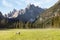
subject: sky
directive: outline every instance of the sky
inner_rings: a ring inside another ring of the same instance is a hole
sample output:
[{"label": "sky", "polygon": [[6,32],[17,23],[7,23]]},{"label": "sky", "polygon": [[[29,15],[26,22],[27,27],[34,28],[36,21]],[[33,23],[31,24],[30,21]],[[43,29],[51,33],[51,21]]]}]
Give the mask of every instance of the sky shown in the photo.
[{"label": "sky", "polygon": [[4,14],[6,14],[13,10],[14,8],[18,10],[26,8],[26,6],[30,4],[35,4],[33,5],[38,6],[42,8],[49,8],[55,4],[58,0],[0,0],[0,11]]}]

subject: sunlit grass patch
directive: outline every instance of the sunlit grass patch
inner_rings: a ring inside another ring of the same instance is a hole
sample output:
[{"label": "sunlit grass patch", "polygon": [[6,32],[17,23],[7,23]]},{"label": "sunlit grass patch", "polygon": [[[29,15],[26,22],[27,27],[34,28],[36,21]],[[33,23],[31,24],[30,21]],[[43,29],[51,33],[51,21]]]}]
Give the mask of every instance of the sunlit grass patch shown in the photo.
[{"label": "sunlit grass patch", "polygon": [[[11,29],[9,30],[0,30],[0,40],[60,40],[60,29]],[[20,34],[16,34],[16,32],[20,32]]]}]

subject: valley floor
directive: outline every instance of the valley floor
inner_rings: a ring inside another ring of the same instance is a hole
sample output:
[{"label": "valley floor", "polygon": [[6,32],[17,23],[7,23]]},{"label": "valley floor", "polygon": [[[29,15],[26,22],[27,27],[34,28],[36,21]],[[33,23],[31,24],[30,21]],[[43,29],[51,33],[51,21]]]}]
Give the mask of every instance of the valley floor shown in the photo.
[{"label": "valley floor", "polygon": [[[60,40],[60,29],[8,29],[6,30],[0,30],[0,40]],[[20,34],[15,34],[18,32],[20,32]]]}]

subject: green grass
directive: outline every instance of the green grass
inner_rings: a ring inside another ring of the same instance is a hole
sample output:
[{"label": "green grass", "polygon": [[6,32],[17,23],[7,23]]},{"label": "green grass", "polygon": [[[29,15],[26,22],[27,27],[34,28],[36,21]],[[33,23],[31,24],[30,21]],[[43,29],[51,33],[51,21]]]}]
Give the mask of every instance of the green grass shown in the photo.
[{"label": "green grass", "polygon": [[[60,40],[60,29],[10,29],[8,30],[0,30],[0,40]],[[17,32],[20,31],[20,35],[15,33]]]}]

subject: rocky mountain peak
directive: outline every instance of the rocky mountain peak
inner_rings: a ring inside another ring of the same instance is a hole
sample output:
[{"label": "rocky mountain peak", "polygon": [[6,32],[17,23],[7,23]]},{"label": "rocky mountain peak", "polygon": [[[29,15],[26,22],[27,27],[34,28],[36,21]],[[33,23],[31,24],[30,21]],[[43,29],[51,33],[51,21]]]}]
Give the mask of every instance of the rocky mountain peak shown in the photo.
[{"label": "rocky mountain peak", "polygon": [[28,4],[30,5],[27,5],[27,9],[34,8],[36,6],[32,4]]},{"label": "rocky mountain peak", "polygon": [[32,18],[34,20],[38,17],[36,16],[40,16],[38,15],[44,11],[45,10],[41,8],[32,4],[30,4],[24,9],[19,10],[13,9],[13,11],[9,13],[8,17],[10,18],[14,18],[18,19],[22,21],[30,21]]}]

